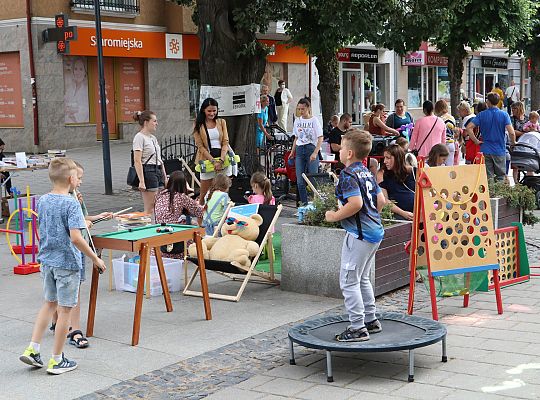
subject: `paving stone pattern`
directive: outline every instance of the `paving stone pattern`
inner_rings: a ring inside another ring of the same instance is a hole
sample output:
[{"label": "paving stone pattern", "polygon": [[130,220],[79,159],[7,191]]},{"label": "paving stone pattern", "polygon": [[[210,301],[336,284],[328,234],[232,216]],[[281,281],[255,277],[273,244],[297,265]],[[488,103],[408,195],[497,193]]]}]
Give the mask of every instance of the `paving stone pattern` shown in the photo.
[{"label": "paving stone pattern", "polygon": [[[278,367],[288,364],[289,356],[287,333],[291,323],[266,332],[203,354],[123,382],[101,391],[81,397],[80,400],[125,399],[186,399],[193,400],[200,399]],[[389,311],[405,311],[409,289],[405,288],[377,298],[377,303],[380,310]],[[317,357],[317,351],[295,346],[295,355],[300,365],[313,356]],[[415,301],[415,308],[423,308],[430,302],[424,287],[420,286]],[[344,313],[343,307],[338,307],[328,312],[319,315],[321,316]],[[238,398],[234,396],[228,398]]]}]

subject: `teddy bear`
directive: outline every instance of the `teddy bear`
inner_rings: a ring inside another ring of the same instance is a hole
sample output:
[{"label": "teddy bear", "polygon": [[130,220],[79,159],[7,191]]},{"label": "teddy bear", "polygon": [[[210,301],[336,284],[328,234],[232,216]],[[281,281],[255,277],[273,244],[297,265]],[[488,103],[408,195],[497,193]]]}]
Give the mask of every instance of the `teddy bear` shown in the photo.
[{"label": "teddy bear", "polygon": [[[248,270],[251,264],[251,260],[257,253],[259,249],[259,245],[255,242],[259,234],[259,227],[263,222],[262,217],[258,214],[254,214],[249,217],[242,216],[232,217],[228,217],[222,226],[221,231],[222,237],[205,237],[202,241],[203,254],[205,259],[212,260],[229,261],[232,265]],[[197,252],[195,242],[188,247],[188,253],[190,257],[197,257]]]}]

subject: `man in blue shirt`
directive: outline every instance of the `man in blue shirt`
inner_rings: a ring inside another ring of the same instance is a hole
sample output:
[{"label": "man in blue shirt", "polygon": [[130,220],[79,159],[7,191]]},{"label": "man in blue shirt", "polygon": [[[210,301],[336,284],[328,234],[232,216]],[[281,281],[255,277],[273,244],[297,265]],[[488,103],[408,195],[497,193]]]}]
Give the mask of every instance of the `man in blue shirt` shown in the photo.
[{"label": "man in blue shirt", "polygon": [[[508,133],[511,146],[515,145],[515,132],[511,123],[509,115],[497,107],[499,100],[499,95],[495,93],[488,93],[487,100],[488,109],[479,113],[467,126],[466,131],[470,139],[476,144],[480,144],[480,149],[484,156],[487,174],[488,179],[495,178],[495,180],[503,181],[506,176],[506,130]],[[482,133],[482,141],[477,139],[473,131],[477,125]]]}]

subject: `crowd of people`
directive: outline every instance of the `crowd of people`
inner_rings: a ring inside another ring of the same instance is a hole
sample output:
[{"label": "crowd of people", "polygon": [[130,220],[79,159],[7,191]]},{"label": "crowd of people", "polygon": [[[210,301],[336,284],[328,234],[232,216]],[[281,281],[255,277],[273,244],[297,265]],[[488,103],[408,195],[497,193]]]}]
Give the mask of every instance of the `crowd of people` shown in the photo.
[{"label": "crowd of people", "polygon": [[[462,155],[466,163],[473,163],[478,152],[483,152],[488,177],[498,180],[506,180],[509,164],[507,146],[514,146],[517,139],[540,145],[539,113],[534,111],[527,116],[515,86],[506,90],[503,105],[499,86],[487,95],[487,101],[471,107],[465,100],[458,105],[459,123],[452,116],[444,100],[423,102],[423,116],[415,121],[400,98],[395,103],[395,112],[388,117],[383,104],[373,105],[367,129],[351,128],[352,116],[347,113],[332,118],[326,135],[330,150],[336,157],[341,170],[336,188],[336,196],[340,204],[337,210],[325,212],[327,222],[340,222],[346,233],[343,245],[339,281],[350,323],[345,331],[335,336],[338,341],[366,341],[370,334],[381,332],[382,326],[376,317],[375,299],[369,277],[376,252],[384,234],[380,213],[385,204],[390,204],[396,219],[413,221],[417,157],[424,157],[427,169],[460,164]],[[55,338],[47,369],[50,374],[60,374],[76,369],[77,363],[66,358],[63,352],[65,340],[80,349],[90,345],[80,329],[80,286],[85,278],[84,253],[100,271],[106,266],[90,247],[81,231],[90,228],[94,220],[112,218],[111,212],[89,217],[79,191],[84,171],[82,166],[67,158],[58,158],[51,161],[48,171],[52,186],[51,192],[41,197],[37,206],[39,221],[41,271],[45,301],[37,316],[30,343],[20,357],[21,361],[34,367],[44,367],[40,350],[43,334],[50,322]],[[201,105],[192,132],[197,149],[195,160],[208,166],[200,175],[200,193],[196,200],[183,171],[176,171],[167,176],[158,140],[155,135],[158,125],[157,115],[150,110],[134,113],[134,119],[141,127],[133,140],[133,162],[138,178],[137,190],[141,192],[146,214],[153,214],[156,223],[195,223],[205,227],[207,235],[213,235],[230,202],[228,193],[231,186],[232,166],[226,120],[219,117],[217,100],[208,97]],[[294,121],[291,157],[295,160],[296,175],[318,172],[320,152],[324,137],[320,121],[312,114],[310,98],[301,98],[297,104],[297,117]],[[281,80],[275,96],[268,95],[268,87],[263,87],[256,136],[258,148],[262,148],[269,135],[266,129],[269,123],[286,124],[287,108],[293,97]],[[276,204],[269,178],[262,171],[251,175],[252,195],[246,198],[249,203]],[[373,138],[371,134],[396,137],[394,141],[383,150],[381,166],[368,163]],[[183,257],[183,243],[175,243],[162,249],[165,257]],[[301,206],[308,203],[308,195],[304,179],[297,179],[298,199]],[[408,138],[406,131],[413,123],[414,127]],[[508,105],[508,113],[502,110],[504,104]]]}]

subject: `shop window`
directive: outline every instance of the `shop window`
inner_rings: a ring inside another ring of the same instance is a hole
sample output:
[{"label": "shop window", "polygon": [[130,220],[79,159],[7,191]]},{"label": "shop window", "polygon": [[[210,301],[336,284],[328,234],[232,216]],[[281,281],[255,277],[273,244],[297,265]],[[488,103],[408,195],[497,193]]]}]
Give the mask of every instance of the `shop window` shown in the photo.
[{"label": "shop window", "polygon": [[199,108],[200,84],[201,80],[200,77],[199,60],[188,60],[188,71],[189,93],[189,97],[190,115],[192,118],[196,118]]},{"label": "shop window", "polygon": [[64,111],[66,124],[85,124],[90,122],[89,103],[88,66],[86,57],[63,57],[63,63],[64,85]]},{"label": "shop window", "polygon": [[23,113],[22,98],[20,59],[18,51],[8,53],[0,53],[0,127],[23,127],[24,123]]},{"label": "shop window", "polygon": [[[110,15],[132,17],[139,15],[140,11],[140,7],[139,0],[101,0],[100,9],[103,15]],[[72,11],[83,13],[94,13],[94,0],[71,0]]]},{"label": "shop window", "polygon": [[389,74],[387,73],[388,69],[388,64],[376,64],[376,100],[378,103],[382,103],[388,106],[389,104]]},{"label": "shop window", "polygon": [[438,99],[442,99],[449,103],[450,101],[450,80],[448,72],[448,67],[437,67],[437,81]]},{"label": "shop window", "polygon": [[422,102],[422,67],[412,67],[408,66],[408,108],[421,108]]},{"label": "shop window", "polygon": [[377,101],[375,98],[376,89],[375,64],[370,64],[364,63],[364,79],[363,83],[364,93],[364,111],[370,111],[370,106]]},{"label": "shop window", "polygon": [[281,63],[270,63],[266,62],[265,71],[260,83],[268,86],[270,94],[274,95],[278,87],[278,81],[281,80],[287,81],[287,64]]}]

